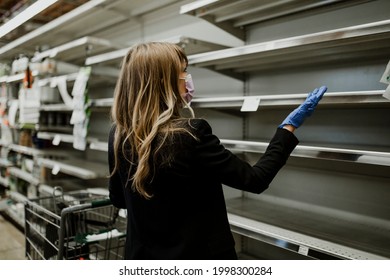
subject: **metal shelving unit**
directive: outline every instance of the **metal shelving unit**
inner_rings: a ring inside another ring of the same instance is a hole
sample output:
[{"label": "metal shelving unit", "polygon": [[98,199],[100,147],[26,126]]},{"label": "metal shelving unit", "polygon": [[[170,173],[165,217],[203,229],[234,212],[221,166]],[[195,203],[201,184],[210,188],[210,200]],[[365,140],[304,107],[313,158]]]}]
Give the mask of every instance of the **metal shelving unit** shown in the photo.
[{"label": "metal shelving unit", "polygon": [[[297,93],[295,94],[261,95],[226,97],[196,97],[192,100],[191,105],[194,108],[209,108],[228,109],[241,110],[246,102],[250,102],[253,100],[258,102],[258,106],[254,107],[253,112],[262,107],[295,106],[301,104],[307,96],[307,93]],[[382,90],[376,90],[372,91],[335,92],[328,92],[321,101],[320,107],[326,105],[333,106],[351,106],[362,107],[374,105],[387,107],[390,106],[390,101],[383,97],[384,91]],[[91,107],[111,107],[113,102],[113,98],[104,98],[91,100]]]},{"label": "metal shelving unit", "polygon": [[53,160],[44,158],[40,158],[38,161],[38,165],[51,169],[54,174],[56,174],[60,172],[83,179],[90,179],[101,178],[107,176],[107,165],[99,163],[85,160],[77,159],[73,159],[67,158],[69,159]]},{"label": "metal shelving unit", "polygon": [[277,18],[296,14],[309,13],[313,11],[319,13],[331,9],[337,9],[348,6],[359,4],[373,0],[359,0],[355,1],[347,0],[331,0],[325,1],[317,0],[313,1],[307,0],[302,1],[290,0],[282,0],[278,1],[268,0],[260,2],[256,0],[199,0],[181,6],[180,13],[183,14],[192,15],[206,20],[243,40],[245,37],[245,30],[242,28],[249,25]]},{"label": "metal shelving unit", "polygon": [[[387,151],[378,151],[320,146],[299,145],[293,152],[291,156],[296,157],[313,158],[327,160],[336,160],[385,166],[390,166],[390,153]],[[301,104],[303,100],[307,97],[307,94],[287,94],[285,95],[241,96],[237,97],[220,97],[194,98],[191,105],[195,108],[228,109],[240,110],[246,101],[256,98],[260,99],[258,108],[265,106],[269,107],[286,106],[295,106]],[[321,106],[327,105],[332,106],[355,106],[359,107],[372,105],[379,106],[390,106],[390,102],[382,96],[384,91],[358,91],[356,92],[335,92],[327,93],[321,102]],[[221,139],[221,143],[227,148],[236,152],[244,152],[263,153],[268,145],[268,142],[234,140],[230,139]],[[103,107],[111,107],[113,100],[111,97],[106,99],[96,100],[91,101],[92,106]],[[99,142],[98,145],[91,141],[91,148],[107,151],[107,142]]]},{"label": "metal shelving unit", "polygon": [[40,183],[39,179],[34,177],[33,175],[19,168],[15,167],[10,167],[9,169],[8,167],[8,172],[12,175],[25,181],[28,182],[33,185],[36,186]]},{"label": "metal shelving unit", "polygon": [[[388,167],[390,166],[390,152],[386,151],[375,151],[359,149],[361,150],[353,149],[332,147],[318,146],[298,145],[292,153],[290,157],[335,161],[340,161],[354,163],[360,163]],[[225,139],[220,139],[222,144],[228,149],[234,152],[239,153],[247,152],[252,153],[264,153],[269,143],[268,142]],[[102,151],[108,151],[108,143],[103,141],[94,142],[92,141],[90,145],[90,149]]]},{"label": "metal shelving unit", "polygon": [[[208,69],[244,82],[243,91],[232,97],[195,97],[191,104],[194,109],[208,109],[230,113],[243,118],[244,128],[249,124],[248,119],[252,117],[256,121],[256,111],[263,109],[275,109],[298,106],[306,97],[308,93],[261,95],[245,92],[251,85],[247,79],[253,76],[258,78],[262,73],[277,72],[286,69],[320,69],[322,64],[328,67],[354,64],[357,58],[369,62],[386,64],[389,58],[390,36],[390,19],[372,22],[312,33],[266,41],[260,41],[242,46],[196,54],[189,55],[189,63],[192,67]],[[390,226],[388,221],[328,207],[302,203],[300,200],[284,200],[276,195],[283,190],[279,189],[270,195],[263,194],[258,198],[248,193],[226,201],[231,229],[242,237],[241,242],[245,242],[246,238],[252,239],[294,252],[315,259],[388,259],[390,255],[390,245],[388,237]],[[247,27],[254,25],[267,28],[265,21],[281,22],[285,19],[314,15],[372,1],[264,1],[200,0],[181,6],[181,13],[201,18],[221,28],[245,42]],[[352,143],[338,147],[337,143],[320,145],[301,144],[290,154],[297,166],[311,164],[332,170],[333,166],[342,166],[343,171],[350,173],[353,168],[361,167],[362,174],[369,176],[383,176],[383,171],[390,167],[390,155],[388,147],[373,146],[358,148]],[[354,113],[365,108],[388,108],[390,104],[389,100],[383,97],[384,90],[352,91],[328,92],[321,101],[320,108],[354,108]],[[238,153],[264,153],[268,145],[268,141],[250,140],[246,135],[244,140],[221,139],[221,143],[228,149]],[[381,169],[379,173],[373,172],[376,168]],[[313,159],[316,161],[308,161],[303,159]]]},{"label": "metal shelving unit", "polygon": [[29,147],[24,146],[16,144],[9,144],[8,147],[11,150],[15,152],[30,156],[39,158],[40,157],[53,157],[51,156],[58,157],[64,157],[69,156],[70,152],[68,151],[56,149],[40,149]]},{"label": "metal shelving unit", "polygon": [[40,61],[46,58],[54,58],[58,60],[64,60],[76,64],[84,64],[85,58],[92,55],[96,55],[109,50],[118,49],[122,48],[118,44],[114,44],[109,40],[88,36],[87,36],[74,40],[44,51],[37,53],[32,57],[31,61],[34,62]]},{"label": "metal shelving unit", "polygon": [[[57,133],[53,132],[39,132],[38,131],[37,136],[39,139],[43,139],[50,140],[57,145],[58,145],[62,142],[67,143],[73,143],[74,141],[74,136],[70,134]],[[97,138],[91,137],[87,137],[87,142],[88,142],[91,149],[93,148],[90,146],[94,146],[98,145],[99,141]]]},{"label": "metal shelving unit", "polygon": [[[167,4],[167,2],[163,3],[147,0],[141,4],[148,4],[148,8],[144,9],[140,9],[140,3],[130,3],[120,0],[91,0],[84,4],[17,39],[10,43],[5,45],[0,48],[0,53],[3,59],[12,58],[21,53],[33,56],[36,51],[36,46],[44,46],[50,43],[52,51],[56,50],[52,46],[70,46],[66,43],[73,41],[75,34],[90,34],[127,22],[130,16],[125,11],[132,11],[131,17],[136,17]],[[82,45],[88,41],[102,45],[102,41],[97,41],[89,37],[85,37],[81,35],[79,40],[73,42]],[[86,51],[81,50],[81,54],[85,57]],[[53,53],[44,53],[47,54],[55,54]]]},{"label": "metal shelving unit", "polygon": [[[182,35],[163,40],[181,45],[188,55],[190,67],[209,69],[244,81],[243,90],[234,97],[195,97],[191,104],[194,109],[211,109],[216,114],[234,111],[234,117],[250,118],[262,109],[270,110],[296,106],[305,99],[308,93],[280,94],[270,95],[266,92],[252,92],[248,95],[249,82],[247,73],[262,73],[291,67],[295,69],[336,65],[340,62],[352,62],[357,58],[362,58],[366,61],[387,62],[390,48],[390,19],[295,36],[291,36],[265,41],[258,37],[251,37],[252,43],[244,45],[250,28],[265,21],[282,23],[285,18],[291,19],[325,13],[372,2],[376,0],[276,0],[198,0],[181,6],[180,14],[194,16],[205,20],[235,36],[242,42],[241,47],[229,47]],[[78,68],[83,65],[92,65],[91,87],[101,99],[93,97],[88,104],[91,108],[106,113],[112,104],[113,98],[103,98],[111,95],[113,82],[117,76],[120,62],[133,43],[156,37],[161,29],[150,31],[149,27],[157,21],[154,12],[172,4],[179,6],[179,1],[172,0],[156,1],[93,0],[0,48],[1,58],[11,60],[22,52],[37,61],[51,57],[71,63],[66,69],[74,69],[63,76],[41,78],[38,73],[32,73],[42,84],[55,86],[57,79],[76,80]],[[310,258],[329,259],[390,259],[388,235],[390,226],[388,221],[315,205],[305,205],[298,202],[269,199],[265,193],[260,200],[250,198],[250,194],[243,194],[239,197],[226,201],[232,230],[240,235],[292,251]],[[299,145],[292,154],[293,161],[303,164],[325,162],[333,166],[327,170],[335,171],[337,163],[346,163],[345,169],[358,166],[371,176],[381,175],[387,183],[390,161],[389,147],[367,146],[361,148],[335,145],[321,146],[316,142],[312,145],[306,144]],[[107,152],[107,144],[98,137],[89,137],[85,158],[72,154],[70,148],[66,156],[59,150],[58,159],[48,158],[40,151],[12,144],[3,147],[36,158],[38,166],[50,169],[53,174],[62,173],[73,177],[57,185],[84,187],[92,181],[99,181],[103,186],[108,170],[107,165],[98,163],[100,154]],[[328,92],[319,106],[326,109],[352,107],[355,113],[361,108],[375,108],[388,109],[390,102],[382,96],[384,90],[361,90]],[[246,140],[221,139],[222,144],[234,152],[247,155],[264,153],[268,142],[250,137],[241,137]],[[37,126],[38,138],[60,143],[73,143],[74,138],[68,128],[55,130],[49,127]],[[45,104],[39,109],[43,112],[72,111],[66,104]],[[42,187],[41,182],[18,169],[8,167],[13,175]],[[133,33],[128,39],[122,36],[131,24],[133,19],[142,31],[137,39]],[[13,83],[23,81],[24,73],[0,77],[0,83]],[[188,34],[195,34],[191,28],[195,21],[183,19],[184,26],[189,27]],[[98,136],[105,127],[99,123],[93,132]],[[110,95],[97,91],[102,89],[101,84],[110,89]],[[36,48],[49,44],[48,49],[36,53]],[[256,103],[249,111],[242,107],[249,103]],[[210,86],[210,92],[218,88],[216,84]],[[98,121],[102,121],[102,112],[98,112]],[[15,200],[23,201],[26,197],[18,198],[16,193]],[[73,179],[78,180],[79,185],[73,183]]]},{"label": "metal shelving unit", "polygon": [[[295,94],[264,95],[228,97],[216,97],[194,98],[191,104],[192,107],[197,108],[221,108],[242,109],[246,102],[258,102],[258,106],[254,107],[253,112],[264,106],[268,107],[285,106],[295,106],[300,104],[307,98],[307,93],[299,93]],[[389,100],[383,97],[384,91],[380,90],[376,90],[374,91],[365,91],[343,92],[327,92],[321,101],[320,107],[326,105],[333,106],[353,106],[358,107],[374,105],[377,106],[390,106]]]},{"label": "metal shelving unit", "polygon": [[[298,145],[292,153],[291,157],[297,157],[336,161],[341,161],[355,163],[363,163],[372,165],[385,166],[390,167],[390,152],[382,151],[359,150],[342,148],[319,146]],[[268,142],[248,141],[233,140],[221,139],[221,143],[227,148],[233,151],[241,152],[264,153],[268,145]]]},{"label": "metal shelving unit", "polygon": [[[352,60],[359,56],[369,60],[380,59],[388,61],[388,50],[390,46],[390,20],[383,21],[375,22],[304,35],[258,43],[222,50],[192,55],[189,56],[189,63],[191,66],[204,67],[242,79],[245,78],[241,75],[243,72],[258,71],[290,67],[301,67],[321,63],[325,63],[329,65],[336,62]],[[375,52],[371,51],[375,48]]]},{"label": "metal shelving unit", "polygon": [[[209,42],[202,40],[180,35],[159,41],[170,42],[176,44],[180,46],[185,50],[187,55],[206,52],[215,50],[226,49],[226,46],[221,45]],[[114,66],[112,65],[118,66],[118,64],[124,57],[131,47],[127,47],[115,51],[107,52],[101,54],[88,57],[85,62],[86,65],[95,65],[100,64],[109,65]]]},{"label": "metal shelving unit", "polygon": [[389,221],[371,221],[361,216],[353,216],[349,213],[343,213],[335,211],[331,212],[322,211],[322,209],[315,211],[316,206],[311,206],[294,205],[291,201],[287,204],[276,203],[265,200],[261,201],[243,198],[227,200],[227,207],[229,214],[229,219],[233,231],[248,237],[296,252],[311,258],[328,259],[388,259],[390,255],[390,241],[388,237],[390,226]]}]

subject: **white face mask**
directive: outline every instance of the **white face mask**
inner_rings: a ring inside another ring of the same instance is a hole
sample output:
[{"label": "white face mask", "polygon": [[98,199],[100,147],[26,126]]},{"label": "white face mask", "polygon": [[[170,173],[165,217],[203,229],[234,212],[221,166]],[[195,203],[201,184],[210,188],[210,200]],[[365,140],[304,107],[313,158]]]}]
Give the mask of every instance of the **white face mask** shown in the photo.
[{"label": "white face mask", "polygon": [[187,103],[190,103],[192,101],[194,93],[194,85],[191,74],[187,74],[185,78],[185,86],[187,91],[183,96]]}]

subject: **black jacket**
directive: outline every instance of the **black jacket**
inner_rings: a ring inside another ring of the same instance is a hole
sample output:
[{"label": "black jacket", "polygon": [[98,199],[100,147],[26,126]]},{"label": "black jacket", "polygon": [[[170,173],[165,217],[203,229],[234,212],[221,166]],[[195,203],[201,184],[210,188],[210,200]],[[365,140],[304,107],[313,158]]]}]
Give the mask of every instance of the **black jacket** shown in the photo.
[{"label": "black jacket", "polygon": [[[272,180],[285,163],[298,142],[294,134],[284,129],[278,128],[265,153],[254,166],[240,159],[222,146],[219,140],[213,133],[210,125],[204,119],[195,119],[191,121],[192,132],[198,137],[198,141],[187,134],[176,135],[175,142],[161,151],[162,158],[166,151],[174,152],[174,160],[168,165],[162,165],[158,167],[150,188],[154,195],[149,201],[131,190],[131,181],[125,189],[128,176],[129,165],[120,154],[120,170],[111,177],[109,183],[110,200],[117,207],[127,209],[128,216],[126,254],[125,259],[222,259],[231,257],[231,253],[234,249],[234,243],[227,216],[222,184],[238,189],[255,193],[260,193],[267,189]],[[109,141],[109,167],[111,172],[114,165],[113,140],[115,128],[110,130]]]}]

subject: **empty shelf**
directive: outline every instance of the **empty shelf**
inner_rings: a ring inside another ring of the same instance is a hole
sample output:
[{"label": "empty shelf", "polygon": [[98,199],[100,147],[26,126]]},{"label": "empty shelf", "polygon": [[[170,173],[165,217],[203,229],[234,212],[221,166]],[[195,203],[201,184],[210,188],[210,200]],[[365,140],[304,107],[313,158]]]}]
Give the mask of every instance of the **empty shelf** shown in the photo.
[{"label": "empty shelf", "polygon": [[280,17],[314,10],[317,12],[324,10],[329,7],[333,9],[349,5],[356,5],[365,2],[369,2],[369,0],[357,1],[332,0],[324,1],[320,0],[288,1],[283,0],[281,1],[267,0],[259,2],[258,0],[199,0],[183,5],[180,10],[180,13],[196,16],[204,19],[242,39],[244,38],[244,30],[239,27],[244,27],[248,25]]},{"label": "empty shelf", "polygon": [[[54,45],[59,45],[63,43],[65,38],[70,38],[78,33],[82,24],[88,21],[88,24],[95,25],[102,24],[102,18],[108,19],[113,17],[117,20],[122,20],[117,13],[108,10],[101,6],[106,0],[91,0],[68,13],[65,14],[34,30],[5,45],[0,48],[0,53],[4,59],[14,57],[18,54],[23,52],[32,56],[36,50],[36,46],[40,46],[45,45],[49,42]],[[108,20],[106,22],[111,23]]]},{"label": "empty shelf", "polygon": [[[161,41],[173,43],[178,45],[182,47],[185,51],[187,55],[197,53],[205,52],[209,51],[223,49],[227,47],[225,46],[205,41],[184,36],[175,36],[177,37],[168,38],[164,40],[159,40]],[[109,52],[103,53],[99,55],[91,56],[87,58],[85,64],[90,65],[106,63],[111,63],[115,62],[116,64],[123,59],[126,54],[132,47],[125,48]]]},{"label": "empty shelf", "polygon": [[[190,66],[207,67],[223,73],[232,70],[235,72],[245,72],[257,70],[266,70],[282,68],[289,66],[295,66],[293,67],[325,63],[328,65],[342,61],[353,60],[357,58],[365,57],[366,61],[372,59],[382,59],[388,62],[388,50],[390,46],[390,20],[381,21],[315,33],[298,36],[242,46],[228,49],[192,55],[188,56]],[[375,52],[371,51],[375,48]]]},{"label": "empty shelf", "polygon": [[[259,99],[259,107],[266,106],[293,106],[301,104],[306,98],[308,93],[300,93],[296,94],[263,95],[249,96],[225,97],[200,97],[192,99],[191,106],[194,108],[241,108],[246,100],[257,98]],[[320,106],[327,105],[356,105],[360,106],[363,105],[376,104],[374,105],[382,104],[390,107],[390,101],[383,97],[384,91],[382,90],[374,90],[372,91],[362,91],[340,92],[327,92],[321,101]],[[91,107],[111,107],[113,103],[114,98],[105,98],[101,99],[95,99],[91,100]]]},{"label": "empty shelf", "polygon": [[[384,152],[364,150],[345,149],[330,147],[311,146],[303,145],[298,145],[291,154],[291,156],[296,157],[313,158],[317,159],[341,161],[350,162],[361,163],[384,166],[390,166],[390,152]],[[264,153],[269,143],[265,142],[244,141],[236,140],[221,139],[221,142],[224,146],[232,151],[245,152]]]},{"label": "empty shelf", "polygon": [[69,156],[70,151],[67,151],[55,149],[38,149],[15,144],[11,144],[8,146],[10,150],[26,155],[31,156],[43,157],[48,156],[56,156],[60,157]]},{"label": "empty shelf", "polygon": [[120,48],[119,46],[113,45],[111,41],[99,38],[87,36],[63,44],[55,47],[36,54],[32,57],[32,62],[36,62],[48,57],[57,59],[62,60],[71,61],[75,63],[84,64],[84,61],[87,55],[94,55],[111,50]]},{"label": "empty shelf", "polygon": [[390,257],[390,252],[389,225],[385,224],[371,225],[367,223],[351,221],[341,215],[327,215],[323,213],[316,213],[290,206],[282,206],[276,203],[251,199],[239,198],[226,201],[229,214],[229,219],[232,226],[232,230],[244,235],[315,258],[332,259],[386,259]]},{"label": "empty shelf", "polygon": [[[216,97],[194,98],[191,104],[192,107],[197,108],[237,108],[239,109],[243,107],[245,101],[249,101],[256,98],[259,99],[259,107],[268,106],[291,106],[300,105],[307,97],[308,93],[304,93],[302,94],[291,94],[269,95],[246,96],[228,97]],[[390,106],[390,101],[383,97],[384,90],[377,90],[373,91],[338,92],[327,92],[321,101],[320,106],[327,105],[347,105],[349,106],[354,104],[359,106],[363,105],[376,104],[374,105],[383,104]]]},{"label": "empty shelf", "polygon": [[[298,145],[291,154],[292,157],[298,157],[319,159],[360,163],[383,166],[390,166],[390,152],[386,152],[363,150],[359,150],[316,146]],[[269,143],[267,142],[248,141],[225,139],[220,139],[222,144],[228,149],[234,152],[243,152],[264,153]],[[108,142],[100,141],[96,142],[92,141],[89,148],[102,151],[108,151]]]},{"label": "empty shelf", "polygon": [[32,184],[33,185],[37,185],[40,183],[39,179],[36,178],[31,174],[19,168],[15,167],[11,167],[9,168],[8,169],[9,173],[14,176]]},{"label": "empty shelf", "polygon": [[83,179],[93,179],[101,177],[104,177],[108,175],[108,169],[107,165],[95,162],[85,160],[73,159],[66,159],[57,161],[48,159],[40,158],[38,160],[38,164],[45,167],[53,170],[53,173],[57,174],[59,172],[74,176]]}]

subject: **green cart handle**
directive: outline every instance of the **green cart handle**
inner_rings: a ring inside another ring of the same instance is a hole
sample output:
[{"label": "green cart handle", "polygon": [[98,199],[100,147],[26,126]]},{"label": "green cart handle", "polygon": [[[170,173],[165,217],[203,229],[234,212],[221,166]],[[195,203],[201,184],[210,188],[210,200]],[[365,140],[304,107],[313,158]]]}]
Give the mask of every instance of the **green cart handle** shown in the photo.
[{"label": "green cart handle", "polygon": [[100,200],[92,201],[91,203],[91,207],[94,208],[105,206],[111,205],[112,204],[110,199],[102,199],[104,200]]}]

